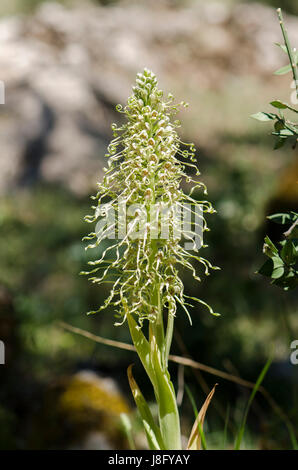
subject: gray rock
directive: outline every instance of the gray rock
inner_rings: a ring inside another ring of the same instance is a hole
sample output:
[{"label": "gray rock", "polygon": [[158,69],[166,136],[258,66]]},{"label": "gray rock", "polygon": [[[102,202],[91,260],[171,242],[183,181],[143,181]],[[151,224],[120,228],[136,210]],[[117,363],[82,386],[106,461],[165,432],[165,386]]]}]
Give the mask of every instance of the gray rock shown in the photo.
[{"label": "gray rock", "polygon": [[[56,3],[43,3],[34,15],[3,18],[0,22],[0,63],[1,77],[6,87],[6,104],[0,106],[1,151],[0,164],[0,195],[16,187],[31,184],[38,180],[61,183],[78,194],[88,193],[100,175],[107,143],[111,137],[110,124],[116,119],[114,105],[125,102],[136,73],[146,66],[158,74],[163,87],[187,79],[190,89],[195,93],[196,88],[221,88],[236,75],[255,75],[264,79],[264,85],[275,69],[281,66],[281,52],[271,44],[282,39],[274,9],[256,4],[244,4],[231,8],[216,2],[194,2],[185,7],[166,2],[123,3],[109,8],[86,4],[70,9]],[[294,43],[298,43],[298,19],[293,17],[287,17],[288,30]]]}]

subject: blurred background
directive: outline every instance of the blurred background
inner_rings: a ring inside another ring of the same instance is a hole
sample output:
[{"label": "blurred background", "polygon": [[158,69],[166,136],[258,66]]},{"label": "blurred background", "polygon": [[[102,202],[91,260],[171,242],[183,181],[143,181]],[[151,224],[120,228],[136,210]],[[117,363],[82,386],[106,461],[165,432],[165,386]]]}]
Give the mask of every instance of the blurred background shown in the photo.
[{"label": "blurred background", "polygon": [[[108,290],[91,285],[79,272],[86,267],[87,258],[81,239],[90,230],[83,218],[90,210],[90,195],[96,192],[96,181],[101,179],[106,147],[112,137],[110,124],[122,118],[115,111],[115,105],[126,101],[137,73],[147,66],[158,75],[160,88],[191,104],[182,114],[182,140],[192,140],[198,149],[198,165],[217,213],[207,219],[211,230],[204,238],[209,246],[204,255],[221,268],[199,285],[184,276],[188,292],[206,300],[222,317],[215,318],[202,308],[192,309],[192,328],[182,310],[178,312],[173,352],[190,356],[199,362],[255,382],[273,347],[276,355],[263,384],[284,414],[260,394],[256,397],[249,415],[243,446],[248,449],[288,449],[292,447],[288,419],[297,432],[298,416],[298,367],[290,364],[290,342],[298,338],[298,311],[297,292],[286,293],[255,273],[264,261],[262,246],[265,232],[275,241],[280,237],[266,221],[266,215],[283,210],[298,210],[298,152],[288,147],[274,152],[270,124],[254,121],[249,114],[270,110],[269,102],[276,98],[290,102],[291,76],[274,76],[273,72],[287,63],[287,58],[274,43],[283,41],[274,7],[282,6],[292,45],[298,45],[298,4],[290,0],[265,0],[261,2],[178,0],[44,2],[39,0],[2,0],[0,8],[0,78],[6,86],[6,104],[0,106],[0,338],[6,345],[6,364],[0,367],[0,448],[9,449],[129,448],[118,416],[123,412],[130,413],[138,448],[146,447],[125,375],[127,366],[136,361],[135,374],[148,398],[154,398],[133,353],[102,345],[62,329],[57,322],[63,321],[104,337],[129,342],[127,326],[115,328],[112,310],[87,318],[86,312],[102,304]],[[219,383],[205,423],[208,448],[231,448],[251,390],[210,374],[185,368],[184,379],[199,408],[213,384]],[[181,406],[183,432],[187,436],[194,418],[189,396],[185,393]],[[177,365],[171,365],[172,378],[177,387]]]}]

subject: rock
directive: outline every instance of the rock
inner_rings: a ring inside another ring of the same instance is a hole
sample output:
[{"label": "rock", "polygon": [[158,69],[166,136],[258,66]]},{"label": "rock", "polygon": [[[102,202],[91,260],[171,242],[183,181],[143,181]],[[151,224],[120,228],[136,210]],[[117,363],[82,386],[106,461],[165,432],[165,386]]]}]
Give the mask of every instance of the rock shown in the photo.
[{"label": "rock", "polygon": [[[219,2],[194,2],[182,7],[179,2],[151,2],[137,3],[123,2],[111,7],[82,4],[70,9],[54,2],[43,3],[32,16],[19,16],[0,19],[0,63],[1,77],[6,87],[6,105],[0,105],[1,148],[0,171],[0,195],[14,188],[32,184],[37,181],[58,182],[77,194],[88,194],[100,177],[106,147],[111,137],[110,124],[119,117],[114,110],[115,104],[125,102],[136,74],[146,66],[158,74],[161,83],[187,83],[191,93],[196,93],[198,85],[202,89],[221,89],[238,77],[250,75],[258,77],[266,85],[274,70],[281,66],[283,57],[280,50],[271,44],[282,39],[274,9],[256,4],[243,4],[229,7]],[[286,21],[293,44],[298,42],[298,19],[286,16]]]}]

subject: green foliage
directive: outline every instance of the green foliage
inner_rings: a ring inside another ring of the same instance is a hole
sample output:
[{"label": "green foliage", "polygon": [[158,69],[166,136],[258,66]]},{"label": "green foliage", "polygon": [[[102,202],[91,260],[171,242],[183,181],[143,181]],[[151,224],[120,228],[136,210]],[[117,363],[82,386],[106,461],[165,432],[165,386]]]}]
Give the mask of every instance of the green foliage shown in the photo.
[{"label": "green foliage", "polygon": [[277,149],[283,146],[287,141],[291,141],[294,147],[296,145],[298,134],[298,123],[296,122],[294,123],[285,117],[284,113],[282,111],[283,109],[287,109],[295,113],[298,112],[296,109],[289,105],[278,100],[270,102],[271,105],[279,110],[278,114],[261,112],[251,115],[251,117],[257,120],[265,122],[266,121],[274,121],[274,129],[271,134],[277,137],[274,149]]},{"label": "green foliage", "polygon": [[[269,258],[259,270],[258,273],[272,279],[271,283],[279,286],[286,290],[293,289],[298,286],[298,246],[297,227],[298,213],[292,212],[289,214],[283,213],[279,214],[275,214],[268,217],[273,222],[284,225],[292,223],[291,227],[284,234],[286,239],[279,242],[277,247],[266,235],[263,251]],[[298,113],[298,110],[292,106],[279,100],[275,100],[270,103],[274,108],[278,109],[278,114],[260,112],[251,116],[260,121],[274,121],[274,130],[271,134],[277,136],[277,140],[274,148],[277,149],[283,146],[287,140],[292,139],[295,147],[298,139],[298,123],[286,119],[282,110],[288,110],[293,113]],[[276,73],[280,75],[292,71],[293,76],[296,86],[296,92],[298,98],[298,74],[297,70],[298,54],[296,50],[291,47],[285,27],[284,27],[282,14],[280,9],[277,10],[280,21],[281,28],[285,42],[284,45],[277,44],[289,57],[290,64],[286,67],[279,69]]]},{"label": "green foliage", "polygon": [[285,213],[275,214],[267,218],[278,224],[281,224],[286,226],[291,223],[290,229],[286,232],[287,238],[279,242],[277,247],[266,235],[263,251],[269,258],[259,270],[258,273],[272,279],[272,283],[281,287],[285,290],[293,289],[298,286],[298,232],[297,227],[298,213],[292,212],[289,214]]},{"label": "green foliage", "polygon": [[143,395],[132,374],[132,366],[129,366],[128,371],[128,378],[131,390],[137,407],[139,411],[146,434],[149,446],[151,450],[164,450],[165,446],[160,430],[156,424],[152,415],[149,407]]},{"label": "green foliage", "polygon": [[250,408],[255,396],[259,389],[265,377],[272,362],[273,358],[271,356],[267,361],[260,373],[252,391],[247,404],[245,410],[239,431],[237,435],[236,441],[235,444],[235,450],[239,450],[240,448],[244,433],[247,419]]},{"label": "green foliage", "polygon": [[[84,235],[84,223],[83,218],[88,206],[88,199],[79,199],[59,187],[42,185],[31,190],[0,198],[0,228],[3,241],[0,247],[0,285],[8,289],[13,298],[13,305],[22,343],[24,360],[27,355],[35,357],[30,369],[43,375],[50,372],[51,368],[40,367],[44,360],[54,360],[61,355],[66,355],[73,360],[73,353],[70,349],[74,344],[71,337],[55,327],[55,320],[71,321],[79,316],[82,310],[88,309],[94,300],[95,293],[87,286],[82,285],[80,278],[73,275],[74,270],[79,271],[86,263],[86,254],[78,239]],[[93,345],[82,342],[82,349],[78,348],[78,354],[90,354]],[[89,329],[91,321],[87,318],[81,318],[80,325]]]},{"label": "green foliage", "polygon": [[[275,100],[270,103],[274,108],[278,109],[278,114],[260,112],[252,115],[251,117],[260,121],[274,121],[274,130],[271,134],[277,137],[274,149],[279,149],[288,141],[292,142],[294,148],[296,146],[298,135],[298,121],[293,122],[292,119],[288,119],[284,114],[284,110],[290,111],[292,113],[297,114],[298,110],[292,106],[279,100]],[[289,64],[276,71],[274,74],[281,75],[292,72],[293,78],[295,85],[297,99],[298,97],[298,71],[297,67],[298,61],[298,53],[296,49],[291,47],[287,32],[283,23],[283,19],[280,7],[277,11],[285,44],[283,45],[277,43],[276,45],[285,53],[286,53],[289,59]]]},{"label": "green foliage", "polygon": [[[199,413],[196,404],[193,394],[188,386],[188,385],[185,384],[185,389],[189,399],[191,403],[192,408],[195,419],[197,419]],[[203,429],[199,421],[198,422],[198,430],[200,435],[202,448],[203,450],[207,450],[207,448],[206,437]]]}]

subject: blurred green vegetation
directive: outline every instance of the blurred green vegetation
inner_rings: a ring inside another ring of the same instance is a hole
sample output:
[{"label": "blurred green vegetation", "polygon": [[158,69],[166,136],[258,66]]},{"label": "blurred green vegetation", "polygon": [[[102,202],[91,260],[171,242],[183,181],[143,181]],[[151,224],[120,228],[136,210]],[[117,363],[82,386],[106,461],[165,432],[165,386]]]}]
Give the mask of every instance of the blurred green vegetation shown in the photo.
[{"label": "blurred green vegetation", "polygon": [[[184,282],[190,295],[199,295],[221,313],[222,317],[214,318],[203,308],[196,308],[192,310],[193,326],[190,326],[184,312],[179,310],[176,323],[180,341],[174,343],[173,353],[185,353],[181,347],[181,337],[193,359],[255,381],[272,347],[276,348],[276,375],[269,372],[265,385],[276,400],[289,414],[293,422],[297,422],[297,382],[294,375],[294,367],[287,368],[290,352],[289,345],[298,329],[297,298],[269,285],[255,272],[262,259],[261,251],[266,208],[275,192],[280,176],[295,156],[294,152],[284,150],[273,153],[271,139],[258,124],[248,119],[249,110],[242,104],[247,126],[232,121],[234,110],[227,95],[221,98],[221,106],[231,118],[228,125],[232,129],[222,129],[213,122],[219,134],[208,143],[209,134],[208,120],[200,123],[186,122],[186,133],[193,136],[197,134],[192,127],[198,125],[202,145],[198,151],[200,169],[209,188],[210,198],[219,213],[208,218],[211,230],[205,237],[208,245],[204,255],[222,268],[198,285],[185,275]],[[86,267],[87,258],[81,239],[90,229],[82,218],[88,213],[91,201],[87,198],[78,198],[59,186],[40,184],[30,189],[21,190],[0,200],[0,228],[3,241],[0,248],[0,284],[11,292],[20,348],[16,362],[20,368],[6,391],[1,389],[2,406],[0,420],[8,423],[5,429],[7,435],[0,438],[1,446],[20,446],[15,441],[15,436],[24,432],[17,427],[18,417],[10,392],[25,375],[38,387],[54,380],[61,374],[69,373],[77,367],[95,368],[117,379],[122,385],[125,394],[129,397],[125,374],[127,365],[133,361],[132,353],[109,348],[64,331],[55,322],[62,320],[106,337],[129,342],[128,328],[113,328],[113,312],[108,311],[89,317],[84,313],[101,304],[109,291],[91,285],[78,273]],[[208,412],[206,431],[211,447],[220,447],[224,421],[223,410],[230,406],[230,426],[228,440],[231,446],[249,391],[213,376],[204,374],[203,379],[209,387],[219,381],[215,402]],[[249,417],[244,447],[289,448],[291,444],[285,426],[263,398],[258,397]],[[204,391],[191,370],[187,369],[184,376],[199,404],[204,401]],[[220,98],[211,94],[205,97],[204,109],[212,111],[212,101]],[[190,405],[185,398],[182,410],[184,417],[191,416]],[[171,368],[176,385],[177,367],[172,364]],[[29,406],[26,417],[30,424],[32,410]],[[185,418],[184,427],[191,426],[189,419]],[[136,375],[143,373],[137,368]],[[25,437],[22,446],[27,446]]]},{"label": "blurred green vegetation", "polygon": [[[296,339],[298,330],[298,303],[296,294],[284,292],[254,273],[264,260],[261,251],[265,231],[265,216],[272,212],[271,207],[282,203],[283,196],[294,211],[298,201],[278,191],[289,166],[297,156],[297,150],[285,149],[273,152],[269,128],[249,119],[249,115],[264,107],[275,97],[274,82],[266,88],[254,81],[242,77],[219,91],[198,90],[195,96],[186,83],[168,87],[191,103],[190,112],[182,116],[185,138],[198,141],[198,164],[209,191],[209,197],[219,213],[209,218],[210,231],[205,237],[209,247],[203,254],[221,268],[198,285],[185,275],[184,280],[188,293],[200,296],[223,316],[214,319],[201,307],[192,310],[193,326],[189,325],[184,312],[179,310],[176,323],[179,335],[174,342],[173,353],[184,354],[183,342],[193,359],[252,381],[256,380],[272,348],[276,347],[275,360],[263,384],[297,427],[298,417],[297,371],[289,362],[291,340]],[[130,397],[126,376],[126,367],[135,360],[132,353],[109,348],[64,331],[55,322],[62,320],[108,338],[129,342],[127,327],[115,328],[113,324],[113,312],[109,311],[88,318],[84,313],[101,305],[109,290],[90,285],[78,272],[86,268],[87,257],[81,239],[89,230],[83,220],[91,204],[89,198],[79,198],[61,187],[41,183],[35,187],[12,192],[0,200],[0,286],[6,288],[12,299],[11,313],[15,322],[12,328],[16,331],[18,348],[14,348],[12,361],[1,373],[6,386],[0,388],[0,448],[27,448],[31,422],[38,411],[36,407],[44,388],[62,374],[69,374],[80,367],[93,368],[118,380],[126,396]],[[232,446],[250,391],[211,375],[197,374],[186,368],[185,381],[190,387],[199,407],[205,398],[204,383],[207,388],[218,382],[215,398],[208,412],[205,428],[208,447],[223,448],[225,422],[229,408],[227,447]],[[263,397],[257,396],[249,415],[244,444],[246,448],[291,448],[287,427]],[[26,11],[35,6],[39,0],[21,1],[1,2],[0,12]],[[182,403],[183,428],[186,432],[192,424],[191,406],[186,396]],[[297,13],[297,3],[284,0],[276,5]],[[177,387],[177,366],[171,365],[174,381]],[[136,368],[136,378],[143,373]]]},{"label": "blurred green vegetation", "polygon": [[[82,219],[89,210],[89,198],[79,199],[61,188],[53,186],[39,185],[32,190],[21,192],[0,200],[0,223],[2,239],[5,240],[0,249],[0,284],[6,287],[13,296],[13,304],[17,321],[21,321],[20,332],[25,349],[34,355],[38,351],[33,363],[37,373],[45,374],[44,359],[51,355],[51,360],[55,358],[56,353],[67,352],[71,355],[71,361],[75,360],[72,349],[76,343],[74,338],[55,326],[55,320],[75,321],[79,325],[87,328],[98,321],[102,323],[100,317],[90,319],[85,313],[101,301],[106,292],[99,292],[79,276],[79,272],[86,267],[87,256],[81,239],[86,233],[86,224]],[[75,348],[77,358],[92,352],[94,345],[83,340],[84,349]],[[42,366],[39,370],[39,358]],[[101,330],[105,327],[101,324]]]}]

